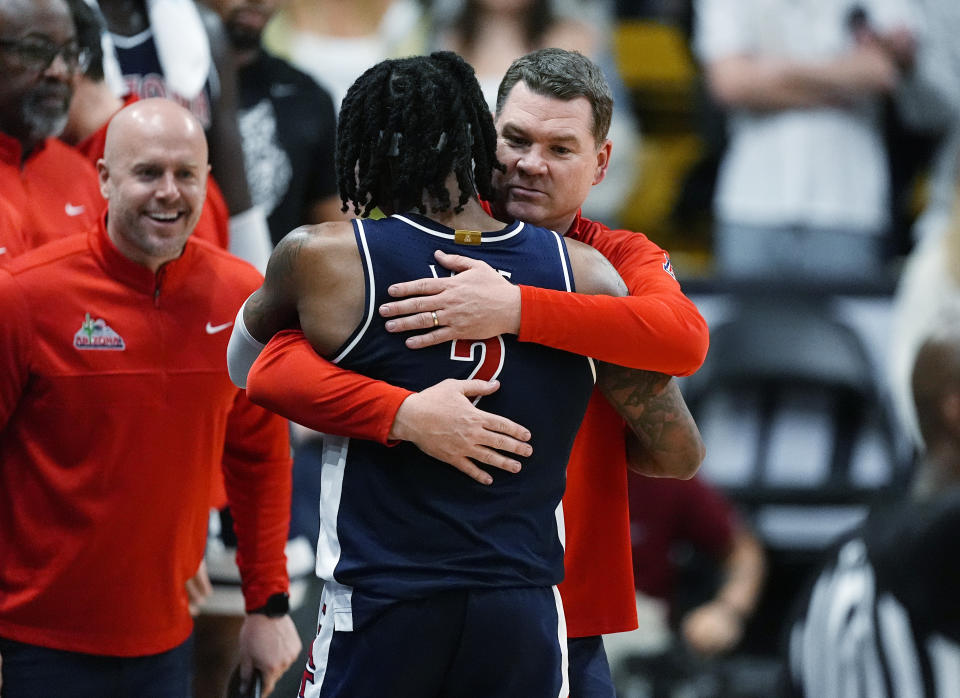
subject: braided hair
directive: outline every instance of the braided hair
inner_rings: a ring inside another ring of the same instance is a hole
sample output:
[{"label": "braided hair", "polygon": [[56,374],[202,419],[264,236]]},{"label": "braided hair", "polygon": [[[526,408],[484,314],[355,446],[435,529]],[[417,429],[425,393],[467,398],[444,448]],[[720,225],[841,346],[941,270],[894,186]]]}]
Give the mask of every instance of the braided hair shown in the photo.
[{"label": "braided hair", "polygon": [[355,81],[344,98],[339,115],[336,158],[337,178],[344,211],[348,211],[351,203],[355,214],[366,216],[376,207],[392,212],[415,210],[428,214],[425,198],[431,202],[432,211],[448,211],[452,205],[445,180],[454,172],[461,193],[453,211],[459,213],[472,196],[492,197],[491,177],[493,168],[505,169],[496,159],[496,133],[491,115],[471,66],[455,53],[443,51],[431,55],[385,60],[370,68]]}]

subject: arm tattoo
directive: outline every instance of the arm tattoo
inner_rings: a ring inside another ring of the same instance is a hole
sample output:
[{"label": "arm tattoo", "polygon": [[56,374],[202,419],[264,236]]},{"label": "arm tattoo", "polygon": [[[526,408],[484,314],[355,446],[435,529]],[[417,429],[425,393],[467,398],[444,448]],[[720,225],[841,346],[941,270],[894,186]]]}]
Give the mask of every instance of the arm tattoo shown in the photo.
[{"label": "arm tattoo", "polygon": [[296,262],[303,247],[307,239],[307,234],[300,232],[288,236],[278,244],[270,261],[275,265],[275,272],[282,277],[287,277],[293,273],[296,267]]},{"label": "arm tattoo", "polygon": [[626,421],[636,436],[642,451],[640,457],[642,464],[631,463],[648,475],[672,476],[689,476],[690,470],[695,470],[702,458],[702,444],[699,432],[675,381],[669,375],[601,363],[598,385],[608,401]]}]

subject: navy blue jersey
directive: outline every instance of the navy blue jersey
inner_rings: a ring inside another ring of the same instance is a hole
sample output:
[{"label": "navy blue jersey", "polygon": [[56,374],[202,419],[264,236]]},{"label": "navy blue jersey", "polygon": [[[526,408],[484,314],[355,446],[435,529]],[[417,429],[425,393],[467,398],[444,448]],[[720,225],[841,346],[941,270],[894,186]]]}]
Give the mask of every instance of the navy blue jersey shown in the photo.
[{"label": "navy blue jersey", "polygon": [[210,74],[199,94],[189,99],[173,91],[166,82],[157,51],[152,28],[149,28],[133,36],[125,36],[111,33],[111,37],[128,92],[143,99],[159,97],[173,100],[190,111],[198,120],[205,130],[209,130],[212,122],[212,103],[215,92],[212,82],[216,80],[216,73],[212,61],[210,67]]},{"label": "navy blue jersey", "polygon": [[450,274],[434,261],[434,250],[465,254],[484,260],[512,282],[573,291],[573,281],[564,240],[552,231],[517,222],[500,231],[482,234],[482,244],[469,247],[455,242],[455,232],[421,216],[410,214],[354,222],[366,280],[366,312],[363,322],[333,358],[339,365],[416,391],[450,378],[498,378],[502,385],[496,393],[479,399],[478,407],[504,416],[531,429],[533,454],[516,474],[489,468],[494,484],[484,487],[451,466],[431,458],[407,442],[392,448],[361,440],[329,439],[323,464],[318,575],[351,588],[355,603],[358,595],[383,602],[418,598],[451,589],[549,586],[561,582],[563,573],[562,515],[558,507],[564,490],[566,462],[595,380],[591,360],[504,335],[482,342],[459,341],[413,351],[404,345],[405,335],[388,333],[376,309],[390,299],[386,290],[391,284],[431,275]]}]

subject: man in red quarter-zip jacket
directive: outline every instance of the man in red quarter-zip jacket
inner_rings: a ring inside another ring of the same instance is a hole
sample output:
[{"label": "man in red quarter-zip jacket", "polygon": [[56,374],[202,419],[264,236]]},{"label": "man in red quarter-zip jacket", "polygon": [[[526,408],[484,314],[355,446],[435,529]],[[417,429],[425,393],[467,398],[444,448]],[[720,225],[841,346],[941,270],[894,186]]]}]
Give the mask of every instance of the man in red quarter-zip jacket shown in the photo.
[{"label": "man in red quarter-zip jacket", "polygon": [[190,692],[191,622],[185,583],[195,573],[203,555],[212,470],[222,463],[239,543],[238,559],[248,615],[241,634],[241,671],[248,677],[254,667],[263,674],[266,692],[300,652],[297,632],[282,607],[288,584],[284,555],[290,509],[291,465],[286,422],[251,404],[230,381],[223,362],[235,310],[263,279],[253,267],[206,242],[190,238],[202,206],[208,169],[206,143],[200,123],[171,101],[152,99],[133,104],[115,116],[108,131],[104,158],[98,165],[101,191],[108,201],[107,217],[89,234],[72,235],[17,257],[0,276],[0,581],[0,649],[3,698],[55,694],[69,684],[71,696],[187,696]]}]

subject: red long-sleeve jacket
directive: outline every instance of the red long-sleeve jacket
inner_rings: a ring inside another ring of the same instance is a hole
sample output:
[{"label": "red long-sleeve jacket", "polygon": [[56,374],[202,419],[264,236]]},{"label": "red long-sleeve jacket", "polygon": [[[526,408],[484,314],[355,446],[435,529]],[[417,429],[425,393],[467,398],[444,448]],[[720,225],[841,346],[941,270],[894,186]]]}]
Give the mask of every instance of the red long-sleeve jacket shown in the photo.
[{"label": "red long-sleeve jacket", "polygon": [[20,141],[0,132],[0,265],[6,264],[14,257],[53,239],[85,231],[94,226],[106,207],[106,203],[100,192],[96,170],[80,154],[53,137],[38,145],[23,162]]},{"label": "red long-sleeve jacket", "polygon": [[228,379],[225,362],[226,346],[237,308],[262,281],[254,268],[205,242],[189,239],[181,257],[164,265],[156,274],[121,255],[109,240],[102,224],[95,231],[58,240],[16,258],[0,279],[0,636],[21,642],[98,655],[135,656],[164,652],[187,639],[192,627],[184,584],[196,572],[204,551],[212,469],[223,466],[239,542],[239,562],[247,608],[262,606],[270,594],[288,589],[284,550],[289,525],[291,464],[286,421],[252,404]]}]

